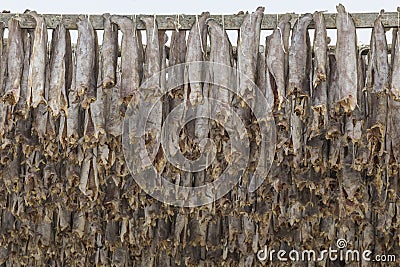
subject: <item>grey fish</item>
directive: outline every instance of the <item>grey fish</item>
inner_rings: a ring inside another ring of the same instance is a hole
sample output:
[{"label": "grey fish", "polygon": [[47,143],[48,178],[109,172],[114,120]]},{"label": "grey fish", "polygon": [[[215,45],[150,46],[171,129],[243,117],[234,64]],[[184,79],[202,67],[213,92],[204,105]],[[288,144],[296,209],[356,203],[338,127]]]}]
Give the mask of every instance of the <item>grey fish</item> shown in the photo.
[{"label": "grey fish", "polygon": [[[136,26],[132,20],[126,17],[111,16],[111,22],[116,23],[120,28],[123,35],[122,39],[121,54],[121,72],[120,93],[120,97],[122,102],[128,103],[133,96],[136,103],[139,97],[138,93],[143,73],[143,50],[140,31],[136,31]],[[160,58],[157,55],[157,60]]]},{"label": "grey fish", "polygon": [[88,18],[80,16],[77,21],[78,33],[78,37],[76,49],[76,57],[75,84],[76,88],[75,89],[78,95],[79,96],[83,96],[82,107],[86,109],[89,108],[89,104],[95,101],[96,97],[97,82],[96,75],[97,70],[96,65],[97,37],[95,32]]},{"label": "grey fish", "polygon": [[255,97],[254,86],[256,81],[257,71],[257,62],[261,28],[261,24],[265,7],[258,7],[256,11],[251,14],[246,15],[240,29],[237,50],[237,66],[238,74],[237,76],[239,89],[238,91],[240,96],[247,101],[250,108],[254,108],[255,102]]},{"label": "grey fish", "polygon": [[297,19],[292,31],[291,44],[289,51],[289,79],[288,84],[287,95],[291,95],[293,94],[299,97],[305,96],[309,98],[310,92],[309,80],[311,63],[310,42],[308,33],[307,28],[313,19],[312,15],[308,13]]},{"label": "grey fish", "polygon": [[[186,55],[186,63],[201,61],[207,60],[207,26],[206,22],[210,15],[209,12],[202,13],[200,18],[196,18],[196,21],[192,27],[188,35]],[[197,65],[192,65],[188,64],[185,70],[185,78],[184,95],[184,99],[189,101],[192,105],[203,100],[203,87],[202,83],[194,81],[204,81],[205,77],[205,70],[196,68]]]},{"label": "grey fish", "polygon": [[[9,34],[7,48],[7,70],[6,87],[4,96],[2,96],[3,101],[4,101],[10,105],[15,105],[19,101],[20,95],[21,85],[21,81],[23,69],[23,62],[24,58],[23,45],[22,34],[19,22],[16,18],[11,18],[8,23]],[[43,93],[44,95],[44,76],[43,79]]]},{"label": "grey fish", "polygon": [[376,155],[380,157],[383,155],[385,138],[387,114],[387,93],[389,89],[390,68],[388,58],[388,48],[386,40],[385,30],[381,20],[381,15],[374,21],[374,27],[372,32],[370,48],[370,56],[366,80],[367,91],[369,94],[369,109],[367,137],[369,143],[369,147],[371,151],[371,156]]},{"label": "grey fish", "polygon": [[328,48],[327,31],[324,17],[322,12],[314,12],[313,17],[315,28],[313,51],[314,55],[313,70],[313,86],[311,104],[312,111],[311,138],[321,133],[321,131],[327,127],[328,120],[327,103],[328,99],[327,98],[328,83],[327,82],[328,60],[327,52]]},{"label": "grey fish", "polygon": [[68,115],[68,107],[67,86],[69,82],[67,81],[68,77],[68,70],[69,66],[67,64],[68,60],[70,61],[72,56],[71,43],[69,32],[61,22],[56,28],[53,33],[52,39],[52,43],[50,63],[50,83],[49,88],[48,103],[49,109],[51,113],[54,117],[58,117],[61,111]]},{"label": "grey fish", "polygon": [[34,39],[30,64],[29,76],[28,81],[28,97],[27,95],[28,106],[32,105],[33,108],[35,108],[41,103],[45,103],[45,85],[46,75],[47,51],[47,44],[48,40],[46,23],[44,18],[36,13],[35,11],[28,12],[35,18],[36,24],[34,35]]},{"label": "grey fish", "polygon": [[101,74],[102,78],[102,88],[107,89],[112,88],[116,83],[117,60],[118,58],[118,28],[115,23],[111,22],[111,15],[107,13],[103,15],[104,23],[104,30],[102,46],[102,54],[101,58],[102,64]]},{"label": "grey fish", "polygon": [[346,113],[354,110],[357,105],[357,80],[358,82],[357,73],[357,52],[356,31],[354,21],[351,15],[347,13],[343,5],[339,4],[336,8],[338,13],[336,17],[337,36],[336,51],[336,56],[338,76],[338,90],[339,94],[336,102]]},{"label": "grey fish", "polygon": [[267,58],[267,66],[269,71],[274,79],[276,86],[276,100],[278,111],[284,106],[284,104],[286,97],[286,89],[288,69],[288,52],[289,46],[290,24],[291,14],[285,14],[281,19],[277,27],[273,32],[268,49]]}]

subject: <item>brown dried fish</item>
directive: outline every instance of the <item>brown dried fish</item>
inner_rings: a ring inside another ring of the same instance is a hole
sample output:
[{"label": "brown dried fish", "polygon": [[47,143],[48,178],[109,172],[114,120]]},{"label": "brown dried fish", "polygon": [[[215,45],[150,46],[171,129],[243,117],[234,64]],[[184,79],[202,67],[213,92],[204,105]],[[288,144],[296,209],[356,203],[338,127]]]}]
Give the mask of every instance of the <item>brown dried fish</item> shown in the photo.
[{"label": "brown dried fish", "polygon": [[238,75],[237,75],[239,90],[238,89],[239,94],[247,103],[251,109],[254,108],[256,98],[255,100],[254,84],[256,80],[257,72],[257,61],[261,29],[261,24],[265,7],[258,7],[256,11],[251,14],[247,14],[244,19],[239,31],[240,35],[238,40],[237,53],[237,65]]},{"label": "brown dried fish", "polygon": [[312,14],[305,14],[297,20],[293,28],[291,44],[289,51],[289,78],[287,95],[291,97],[291,102],[290,131],[294,156],[293,160],[294,168],[297,169],[300,163],[305,160],[305,148],[303,144],[305,143],[304,137],[305,123],[307,119],[309,111],[308,110],[309,105],[310,87],[311,55],[310,41],[307,29],[308,26],[312,20]]},{"label": "brown dried fish", "polygon": [[53,32],[50,65],[50,80],[48,100],[48,105],[52,116],[57,117],[59,116],[61,111],[68,115],[68,106],[67,89],[66,87],[68,83],[68,71],[67,58],[72,56],[71,51],[71,42],[69,32],[61,22]]},{"label": "brown dried fish", "polygon": [[97,48],[97,36],[95,32],[89,19],[82,16],[77,19],[78,37],[75,55],[76,54],[75,84],[75,90],[79,96],[84,96],[82,103],[82,107],[85,109],[89,108],[89,104],[95,101],[96,99],[97,80],[96,76],[97,70],[96,66]]},{"label": "brown dried fish", "polygon": [[347,13],[343,5],[340,4],[336,7],[338,12],[336,19],[337,35],[336,52],[336,56],[338,76],[338,84],[339,94],[336,101],[343,109],[346,113],[354,110],[357,105],[357,80],[358,82],[357,73],[357,50],[356,33],[354,21],[351,15]]},{"label": "brown dried fish", "polygon": [[23,119],[27,119],[29,115],[29,109],[27,100],[28,92],[29,66],[34,35],[33,37],[33,30],[29,30],[23,29],[22,32],[24,51],[24,56],[23,71],[21,79],[21,84],[20,97],[18,102],[15,107],[14,112],[17,116]]},{"label": "brown dried fish", "polygon": [[75,90],[77,89],[76,82],[76,73],[77,75],[76,66],[76,58],[74,53],[72,61],[71,59],[71,64],[69,68],[73,69],[72,70],[72,80],[71,85],[68,91],[68,104],[69,102],[68,111],[68,116],[66,120],[66,140],[71,144],[76,144],[81,137],[82,131],[82,114],[80,106],[78,92]]},{"label": "brown dried fish", "polygon": [[267,56],[267,66],[270,73],[273,78],[276,85],[272,88],[276,88],[276,101],[278,110],[280,110],[284,105],[286,94],[286,88],[288,69],[288,54],[289,46],[290,24],[291,14],[285,14],[281,19],[277,27],[273,32],[270,42],[269,50]]},{"label": "brown dried fish", "polygon": [[313,81],[312,100],[311,107],[313,112],[310,138],[320,134],[322,130],[326,129],[328,121],[327,102],[328,84],[327,80],[328,62],[327,52],[328,46],[327,33],[324,16],[322,12],[315,12],[313,16],[315,27],[313,50],[314,55],[313,70]]},{"label": "brown dried fish", "polygon": [[28,94],[27,99],[29,108],[31,104],[34,109],[41,103],[46,103],[45,98],[44,100],[45,94],[46,68],[46,63],[48,59],[47,50],[47,41],[48,43],[47,29],[44,17],[38,15],[35,11],[28,12],[31,14],[36,21],[36,25],[34,35],[30,65],[28,83]]},{"label": "brown dried fish", "polygon": [[94,149],[87,149],[85,152],[85,157],[82,164],[80,175],[80,179],[79,188],[83,194],[89,198],[92,201],[96,200],[98,196],[99,190],[99,183],[98,170],[96,156],[97,152],[96,148]]},{"label": "brown dried fish", "polygon": [[[104,112],[105,107],[105,100],[106,96],[103,91],[104,89],[100,86],[97,90],[96,100],[92,103],[91,103],[89,108],[85,110],[84,125],[84,138],[86,145],[89,144],[89,147],[102,139],[101,141],[104,141],[102,137],[105,135],[106,124]],[[101,71],[103,62],[100,60],[98,70]],[[101,77],[99,74],[98,79],[98,84],[101,84]]]},{"label": "brown dried fish", "polygon": [[369,66],[368,67],[366,81],[367,92],[369,93],[369,109],[367,138],[371,155],[372,158],[373,156],[382,157],[385,147],[385,143],[387,112],[387,93],[389,90],[389,86],[390,68],[388,60],[388,48],[386,40],[385,30],[381,20],[381,15],[375,20],[371,38]]},{"label": "brown dried fish", "polygon": [[[8,28],[9,32],[7,48],[7,74],[4,97],[2,96],[3,101],[4,101],[10,105],[15,105],[19,101],[20,95],[21,85],[21,81],[23,69],[23,62],[24,58],[23,41],[21,29],[19,24],[19,20],[15,18],[11,18],[8,23]],[[44,76],[42,82],[44,87]]]},{"label": "brown dried fish", "polygon": [[[138,100],[138,93],[143,73],[143,50],[140,31],[136,31],[136,26],[132,20],[126,17],[112,16],[111,18],[111,22],[116,23],[120,28],[123,34],[121,49],[121,71],[120,94],[122,102],[128,103],[134,95],[136,104]],[[158,55],[155,60],[159,59]],[[160,64],[158,60],[157,65]],[[154,33],[158,35],[158,32]]]},{"label": "brown dried fish", "polygon": [[[207,56],[207,27],[206,22],[210,15],[209,12],[203,12],[200,18],[196,17],[196,21],[192,27],[188,35],[186,57],[186,63],[206,60]],[[187,64],[185,71],[185,78],[184,97],[185,101],[189,101],[192,105],[203,100],[203,88],[202,83],[197,81],[204,81],[205,75],[205,69],[198,69],[197,65],[193,65]]]},{"label": "brown dried fish", "polygon": [[7,55],[7,48],[6,50],[3,41],[4,43],[4,36],[5,24],[4,22],[0,22],[0,97],[1,97],[4,95],[5,87],[6,69],[7,67],[6,63]]},{"label": "brown dried fish", "polygon": [[140,94],[141,108],[138,114],[149,114],[147,122],[146,128],[149,129],[147,142],[148,142],[150,154],[153,155],[158,152],[159,147],[157,146],[160,137],[162,121],[162,105],[161,101],[162,94],[160,86],[160,75],[161,65],[160,67],[161,59],[160,48],[159,44],[157,23],[154,17],[146,17],[142,19],[145,25],[146,29],[147,46],[146,47],[144,63],[144,73],[143,80],[145,84],[141,88]]},{"label": "brown dried fish", "polygon": [[392,69],[390,85],[389,113],[388,127],[387,140],[387,150],[389,151],[390,155],[394,161],[394,164],[398,165],[400,161],[400,102],[399,88],[400,80],[400,34],[397,29],[393,29],[393,37],[392,54],[391,52],[392,60]]},{"label": "brown dried fish", "polygon": [[304,15],[297,19],[292,31],[291,44],[289,51],[289,78],[287,91],[287,95],[291,95],[293,94],[297,97],[301,98],[310,96],[310,90],[309,81],[311,62],[311,56],[309,35],[307,29],[313,18],[310,13]]},{"label": "brown dried fish", "polygon": [[116,83],[116,77],[118,54],[118,28],[116,24],[111,21],[111,17],[109,13],[103,14],[104,26],[104,31],[102,45],[102,53],[101,60],[103,68],[101,68],[102,86],[105,89],[109,89],[113,87]]}]

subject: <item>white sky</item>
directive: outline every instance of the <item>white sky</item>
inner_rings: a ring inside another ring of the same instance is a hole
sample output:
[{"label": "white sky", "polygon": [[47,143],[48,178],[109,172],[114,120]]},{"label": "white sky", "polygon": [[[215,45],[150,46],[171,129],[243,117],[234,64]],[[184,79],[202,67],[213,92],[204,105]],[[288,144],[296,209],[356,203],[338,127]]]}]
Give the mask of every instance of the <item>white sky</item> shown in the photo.
[{"label": "white sky", "polygon": [[[259,6],[266,6],[266,13],[284,13],[289,12],[302,13],[313,12],[317,10],[325,10],[329,12],[336,12],[335,8],[339,1],[307,0],[293,0],[287,1],[283,0],[265,1],[255,0],[233,1],[204,0],[198,1],[184,1],[174,0],[160,1],[138,0],[100,0],[96,1],[74,0],[61,1],[43,0],[0,0],[0,6],[2,10],[8,10],[14,13],[21,13],[26,9],[36,10],[38,13],[67,14],[102,14],[107,12],[113,14],[124,14],[128,15],[137,14],[199,14],[203,11],[208,11],[212,14],[235,14],[241,11],[253,11]],[[392,12],[396,11],[397,6],[400,6],[400,1],[386,0],[371,1],[363,0],[340,0],[348,12],[378,12],[382,9],[388,12]],[[370,30],[358,30],[358,36],[359,42],[365,43],[369,43]],[[331,30],[327,33],[334,38],[335,31]],[[235,44],[237,42],[233,39],[231,43]],[[388,42],[391,36],[388,32]],[[262,37],[269,33],[264,32]]]}]

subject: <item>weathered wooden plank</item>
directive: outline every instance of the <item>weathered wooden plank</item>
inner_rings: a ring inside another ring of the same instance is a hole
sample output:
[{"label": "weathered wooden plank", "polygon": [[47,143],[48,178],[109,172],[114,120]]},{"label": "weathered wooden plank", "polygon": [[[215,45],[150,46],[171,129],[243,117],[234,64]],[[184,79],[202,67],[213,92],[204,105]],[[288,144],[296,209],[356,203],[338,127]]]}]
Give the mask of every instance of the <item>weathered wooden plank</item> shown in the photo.
[{"label": "weathered wooden plank", "polygon": [[[196,19],[196,15],[186,15],[156,15],[156,19],[158,24],[158,28],[162,30],[171,30],[176,29],[189,30],[195,21]],[[48,28],[55,28],[60,21],[62,20],[68,29],[76,29],[76,20],[79,15],[59,14],[44,14]],[[225,29],[230,30],[235,30],[239,29],[244,17],[243,13],[236,15],[211,15],[211,18],[216,20],[220,23],[224,25]],[[372,28],[374,20],[375,20],[379,13],[352,13],[357,28]],[[7,23],[12,16],[19,16],[21,25],[24,28],[32,28],[36,25],[33,19],[30,15],[24,14],[0,13],[0,21]],[[275,28],[277,22],[283,14],[265,14],[262,23],[261,28],[264,30],[270,30]],[[399,26],[398,17],[398,12],[387,12],[383,14],[382,21],[385,27],[391,28]],[[99,30],[103,29],[103,19],[102,15],[88,15],[95,29]],[[336,28],[335,21],[336,17],[336,13],[324,13],[327,28],[332,29]],[[150,15],[126,15],[129,17],[137,20],[137,29],[144,30],[144,25],[140,19],[142,17],[147,17]],[[299,15],[298,14],[292,14],[292,26]],[[311,23],[310,28],[315,27]]]}]

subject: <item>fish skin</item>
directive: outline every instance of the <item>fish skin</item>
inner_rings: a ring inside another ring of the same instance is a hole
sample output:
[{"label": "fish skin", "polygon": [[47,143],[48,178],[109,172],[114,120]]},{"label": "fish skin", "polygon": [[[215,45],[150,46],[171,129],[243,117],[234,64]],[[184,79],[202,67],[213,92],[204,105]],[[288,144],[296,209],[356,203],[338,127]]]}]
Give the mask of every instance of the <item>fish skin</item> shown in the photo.
[{"label": "fish skin", "polygon": [[347,113],[354,110],[357,105],[357,80],[358,82],[357,73],[357,50],[356,31],[354,21],[351,15],[347,13],[343,5],[339,4],[337,7],[336,25],[337,29],[336,58],[337,62],[338,80],[338,86],[339,92],[338,99],[336,99],[336,103]]},{"label": "fish skin", "polygon": [[21,85],[20,96],[19,100],[14,109],[14,113],[19,118],[27,119],[29,115],[29,108],[27,104],[28,88],[29,67],[29,63],[31,55],[33,40],[33,29],[26,30],[28,29],[23,29],[22,32],[24,52],[24,56],[23,69],[21,80]]},{"label": "fish skin", "polygon": [[191,29],[188,35],[186,55],[186,62],[188,65],[185,70],[185,76],[184,97],[185,101],[189,101],[191,105],[193,105],[198,102],[203,102],[203,84],[195,81],[204,81],[205,77],[205,70],[198,70],[197,68],[191,67],[190,62],[205,61],[207,58],[207,26],[206,22],[210,16],[210,12],[203,12],[198,20],[194,24]]},{"label": "fish skin", "polygon": [[[315,27],[315,31],[313,48],[314,56],[314,62],[313,85],[313,89],[317,88],[322,82],[326,81],[327,77],[327,50],[328,40],[325,20],[324,17],[323,12],[318,12],[318,11],[313,14],[313,19]],[[326,102],[326,92],[320,92],[320,94],[317,94],[316,99],[317,102]]]},{"label": "fish skin", "polygon": [[7,56],[5,47],[3,43],[4,39],[4,34],[5,26],[6,26],[4,22],[0,22],[0,97],[2,97],[5,91],[5,83],[6,67],[7,69],[6,62]]},{"label": "fish skin", "polygon": [[[217,22],[213,20],[209,20],[207,23],[209,27],[210,43],[211,48],[209,61],[212,63],[221,64],[229,67],[233,67],[233,53],[232,46],[227,35],[225,31]],[[219,83],[218,80],[226,81],[232,78],[228,76],[229,72],[227,73],[223,70],[215,69],[214,71],[210,70],[208,78],[211,83],[207,85],[208,93],[207,93],[211,99],[218,100],[226,104],[231,103],[232,92],[217,85],[222,83]],[[212,104],[211,110],[212,114],[217,117],[221,117],[221,123],[223,126],[227,119],[226,114],[222,113],[224,111],[218,106]],[[229,84],[233,84],[232,80]]]},{"label": "fish skin", "polygon": [[[144,85],[142,85],[139,92],[141,104],[138,114],[150,114],[146,123],[146,129],[149,129],[148,139],[150,158],[154,158],[159,149],[159,144],[162,122],[162,103],[159,101],[162,96],[162,91],[160,86],[161,78],[160,74],[161,66],[160,67],[161,59],[160,46],[159,44],[157,23],[154,17],[146,17],[140,19],[144,22],[146,30],[147,44],[145,52],[143,74],[143,81]],[[144,129],[143,125],[139,125],[138,129]],[[151,114],[148,113],[151,109]]]},{"label": "fish skin", "polygon": [[325,21],[323,14],[323,12],[314,12],[313,17],[315,27],[314,42],[313,47],[314,59],[313,66],[314,64],[313,73],[313,87],[311,99],[312,116],[312,120],[310,136],[312,138],[320,134],[322,130],[326,129],[328,122],[327,102],[328,84],[327,78],[328,64],[328,57],[327,52],[328,46],[327,33]]},{"label": "fish skin", "polygon": [[[142,81],[143,73],[143,49],[140,31],[136,31],[136,26],[132,20],[126,17],[111,16],[111,21],[119,26],[123,35],[122,37],[121,56],[121,71],[120,94],[120,102],[129,103],[133,96],[136,104],[139,96],[139,88]],[[157,55],[157,60],[160,58]]]},{"label": "fish skin", "polygon": [[399,129],[400,121],[400,98],[398,94],[399,93],[400,71],[400,34],[397,29],[394,28],[392,40],[393,38],[392,51],[392,69],[390,85],[389,110],[388,130],[387,137],[387,149],[389,152],[391,159],[397,167],[400,162],[400,127]]},{"label": "fish skin", "polygon": [[78,37],[76,51],[76,64],[75,83],[77,95],[83,98],[81,105],[85,109],[89,108],[90,103],[94,102],[96,99],[97,80],[96,77],[97,68],[96,67],[96,56],[97,37],[95,32],[89,19],[82,16],[77,19]]},{"label": "fish skin", "polygon": [[289,46],[290,24],[291,14],[285,14],[281,19],[279,23],[277,28],[273,31],[270,43],[269,51],[267,57],[267,65],[268,69],[272,76],[275,82],[276,86],[276,92],[275,94],[277,97],[276,101],[277,105],[277,109],[279,110],[283,107],[286,100],[286,89],[288,69],[288,52]]},{"label": "fish skin", "polygon": [[311,14],[308,13],[297,19],[297,20],[293,28],[291,44],[289,51],[289,78],[287,92],[287,97],[291,100],[290,123],[290,129],[293,152],[293,165],[296,171],[304,160],[303,156],[306,152],[303,144],[305,143],[304,136],[304,131],[306,127],[309,103],[310,89],[311,56],[311,50],[309,37],[307,29],[313,18]]},{"label": "fish skin", "polygon": [[[3,96],[2,95],[2,100],[9,105],[14,105],[18,102],[20,97],[21,83],[23,68],[24,55],[23,48],[23,43],[22,32],[20,27],[19,20],[15,18],[11,18],[8,23],[9,34],[7,48],[7,74],[5,92]],[[44,77],[43,78],[43,89],[44,91]]]},{"label": "fish skin", "polygon": [[[369,66],[368,67],[366,81],[366,89],[369,94],[369,109],[367,137],[371,157],[377,156],[381,157],[383,155],[385,147],[384,147],[386,131],[387,111],[387,93],[389,90],[390,67],[388,59],[388,46],[386,40],[385,30],[381,20],[381,15],[375,20],[371,38]],[[373,161],[371,158],[371,164]]]},{"label": "fish skin", "polygon": [[47,61],[47,45],[48,41],[47,28],[44,17],[39,15],[34,11],[27,13],[32,15],[36,22],[36,25],[34,35],[34,40],[32,50],[29,73],[28,84],[28,95],[27,99],[28,103],[28,106],[35,108],[41,103],[46,103],[45,96],[46,65]]},{"label": "fish skin", "polygon": [[311,63],[310,65],[310,57],[311,55],[309,49],[310,48],[309,39],[307,28],[313,19],[312,15],[308,13],[297,19],[292,31],[291,45],[289,49],[289,76],[287,96],[293,94],[299,97],[303,97],[304,96],[309,97],[310,93],[309,80]]},{"label": "fish skin", "polygon": [[71,85],[68,91],[68,104],[69,102],[68,111],[68,116],[66,120],[67,125],[66,129],[66,139],[70,145],[76,145],[82,134],[81,123],[82,125],[82,115],[80,101],[78,94],[76,90],[77,89],[76,84],[76,55],[74,54],[72,59],[70,63],[71,63],[70,67],[72,70],[72,76]]},{"label": "fish skin", "polygon": [[71,56],[67,54],[71,49],[66,47],[71,45],[67,36],[70,33],[66,29],[63,24],[60,23],[53,32],[52,43],[50,63],[50,80],[48,100],[48,107],[53,117],[58,117],[61,111],[68,115],[68,102],[66,86],[67,81],[66,80],[67,72],[66,57]]},{"label": "fish skin", "polygon": [[240,34],[237,47],[237,61],[239,94],[247,103],[251,109],[254,108],[256,95],[255,97],[254,87],[257,74],[257,63],[259,46],[261,29],[261,24],[265,8],[263,7],[258,7],[256,11],[251,14],[246,15],[240,28]]},{"label": "fish skin", "polygon": [[118,29],[116,24],[111,21],[111,15],[108,13],[103,14],[104,26],[104,30],[102,46],[102,54],[101,58],[102,64],[101,74],[102,80],[102,85],[103,89],[109,89],[115,86],[116,82],[116,77],[118,54]]}]

